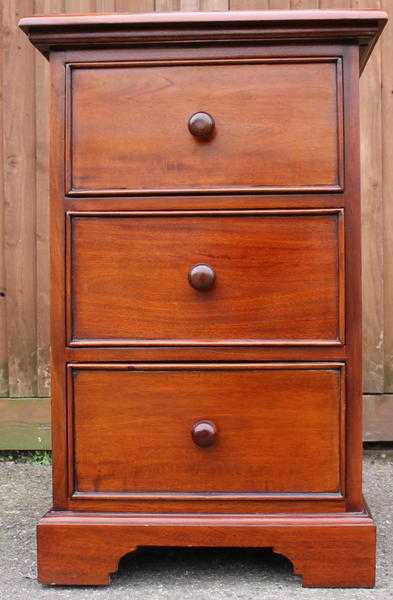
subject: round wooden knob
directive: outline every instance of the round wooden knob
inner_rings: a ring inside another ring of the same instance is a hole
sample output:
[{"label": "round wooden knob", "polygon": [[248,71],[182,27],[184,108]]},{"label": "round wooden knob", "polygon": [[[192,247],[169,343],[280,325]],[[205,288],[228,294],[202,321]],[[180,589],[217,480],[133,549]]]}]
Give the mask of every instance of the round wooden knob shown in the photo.
[{"label": "round wooden knob", "polygon": [[205,139],[211,136],[215,126],[215,122],[213,117],[209,114],[205,112],[197,112],[190,117],[188,124],[189,131],[196,137]]},{"label": "round wooden knob", "polygon": [[194,443],[200,447],[208,447],[214,444],[216,440],[218,431],[216,425],[212,421],[204,420],[195,423],[192,428],[191,433]]},{"label": "round wooden knob", "polygon": [[216,277],[215,270],[207,264],[197,264],[190,269],[188,277],[190,285],[195,289],[199,291],[206,291],[211,289],[214,285]]}]

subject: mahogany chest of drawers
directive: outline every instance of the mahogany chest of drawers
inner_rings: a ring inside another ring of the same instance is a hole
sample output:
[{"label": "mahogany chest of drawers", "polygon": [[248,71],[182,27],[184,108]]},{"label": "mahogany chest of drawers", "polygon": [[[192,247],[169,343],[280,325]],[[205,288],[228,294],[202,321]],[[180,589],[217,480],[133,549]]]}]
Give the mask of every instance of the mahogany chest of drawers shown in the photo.
[{"label": "mahogany chest of drawers", "polygon": [[358,89],[359,74],[386,21],[385,13],[366,11],[273,11],[269,12],[33,17],[20,22],[34,45],[49,58],[51,67],[51,214],[53,449],[53,508],[38,524],[38,579],[45,584],[106,584],[124,554],[143,546],[229,546],[270,547],[289,558],[306,586],[373,586],[375,566],[375,527],[362,498],[361,357],[361,296]]}]

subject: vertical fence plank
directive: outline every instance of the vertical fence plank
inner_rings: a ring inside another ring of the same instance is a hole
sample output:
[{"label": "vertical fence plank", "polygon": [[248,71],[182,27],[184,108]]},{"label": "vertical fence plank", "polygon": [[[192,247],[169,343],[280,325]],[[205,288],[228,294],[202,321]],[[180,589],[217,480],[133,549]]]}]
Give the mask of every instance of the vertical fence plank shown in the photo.
[{"label": "vertical fence plank", "polygon": [[135,13],[154,12],[155,8],[155,4],[154,0],[116,0],[115,7],[116,12],[121,13],[121,12],[128,13]]},{"label": "vertical fence plank", "polygon": [[268,0],[230,0],[230,10],[265,10],[269,8],[269,4]]},{"label": "vertical fence plank", "polygon": [[[381,45],[377,44],[360,80],[360,120],[361,130],[362,232],[363,254],[363,334],[364,356],[364,392],[372,394],[384,392],[384,379],[383,366],[384,362],[383,268],[383,208],[382,185],[382,163],[381,144],[382,140],[381,119]],[[380,0],[353,0],[352,8],[380,8]]]},{"label": "vertical fence plank", "polygon": [[201,0],[200,3],[200,10],[205,11],[224,11],[229,10],[229,0]]},{"label": "vertical fence plank", "polygon": [[[344,9],[351,8],[351,4],[351,0],[319,0],[319,8],[322,9]],[[371,3],[374,0],[370,0]],[[355,8],[354,5],[352,8]]]},{"label": "vertical fence plank", "polygon": [[[37,325],[37,396],[47,396],[50,392],[49,357],[50,350],[49,343],[49,241],[49,147],[48,110],[44,110],[44,107],[49,107],[49,67],[44,57],[40,53],[35,53],[35,64],[36,84],[35,88],[36,100],[36,243],[37,269],[37,291],[36,295],[37,303],[36,321]],[[48,0],[35,0],[35,13],[40,14],[47,14],[50,9]]]},{"label": "vertical fence plank", "polygon": [[180,0],[180,11],[185,12],[191,11],[190,12],[199,10],[199,0]]},{"label": "vertical fence plank", "polygon": [[290,5],[292,10],[293,9],[317,9],[318,7],[318,0],[291,0]]},{"label": "vertical fence plank", "polygon": [[95,0],[64,0],[64,12],[73,14],[94,13],[96,8],[96,4]]},{"label": "vertical fence plank", "polygon": [[36,286],[35,249],[35,97],[34,93],[35,77],[33,48],[17,26],[20,17],[34,13],[33,0],[21,0],[16,3],[9,0],[4,0],[3,7],[4,70],[3,75],[5,80],[3,112],[4,130],[4,185],[6,204],[6,215],[5,222],[7,309],[9,392],[12,397],[35,396],[37,392],[36,379]]},{"label": "vertical fence plank", "polygon": [[104,12],[102,13],[109,12],[114,12],[115,10],[115,0],[96,0],[95,5],[95,12],[99,13]]},{"label": "vertical fence plank", "polygon": [[[49,268],[49,109],[49,63],[40,53],[35,52],[35,75],[36,121],[36,246],[37,268],[37,289],[36,293],[37,309],[36,315],[37,333],[37,395],[42,398],[50,395],[50,371],[49,367],[50,357],[49,302],[49,287],[50,283]],[[35,14],[61,13],[64,9],[63,0],[35,0]]]},{"label": "vertical fence plank", "polygon": [[155,0],[155,11],[160,12],[164,12],[179,11],[180,9],[180,0]]},{"label": "vertical fence plank", "polygon": [[[5,203],[4,186],[3,167],[4,163],[3,144],[3,112],[5,81],[3,74],[4,52],[4,44],[0,44],[0,397],[4,397],[8,396],[8,357],[7,338],[6,307],[6,282],[5,259]],[[0,34],[3,40],[4,33],[3,26],[3,6],[0,4]]]},{"label": "vertical fence plank", "polygon": [[289,9],[290,7],[290,0],[269,0],[269,8],[270,10],[274,10]]},{"label": "vertical fence plank", "polygon": [[[391,20],[382,35],[381,41],[382,59],[382,157],[383,183],[384,223],[384,271],[383,275],[384,281],[384,360],[385,392],[393,394],[393,25]],[[393,20],[393,0],[383,0],[382,6],[389,14]]]}]

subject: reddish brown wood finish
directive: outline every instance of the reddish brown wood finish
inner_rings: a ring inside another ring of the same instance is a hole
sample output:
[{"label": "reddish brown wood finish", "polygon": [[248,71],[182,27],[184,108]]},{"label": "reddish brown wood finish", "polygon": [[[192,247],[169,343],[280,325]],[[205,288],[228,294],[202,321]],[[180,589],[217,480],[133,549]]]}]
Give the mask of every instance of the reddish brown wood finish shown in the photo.
[{"label": "reddish brown wood finish", "polygon": [[110,583],[110,575],[117,570],[120,558],[140,546],[226,546],[271,547],[274,552],[285,555],[293,564],[294,573],[301,576],[305,587],[373,587],[375,580],[375,527],[372,520],[367,514],[337,517],[284,516],[280,517],[266,516],[179,516],[98,515],[49,513],[41,521],[38,527],[38,542],[41,549],[39,557],[39,580],[46,584],[104,585]]},{"label": "reddish brown wood finish", "polygon": [[[292,189],[339,189],[343,184],[340,178],[342,140],[338,139],[341,129],[341,61],[327,59],[302,61],[277,59],[248,64],[247,60],[202,62],[198,64],[153,62],[146,64],[108,63],[92,65],[71,64],[68,82],[71,122],[67,124],[70,148],[68,192],[74,194],[86,193],[93,195],[107,194],[174,193],[209,190],[226,191],[253,191],[266,188]],[[188,130],[189,115],[199,110],[205,110],[213,115],[215,122],[214,137],[201,144]],[[117,107],[113,110],[113,97]]]},{"label": "reddish brown wood finish", "polygon": [[198,420],[191,428],[191,437],[193,441],[197,446],[202,448],[209,447],[216,443],[218,435],[218,429],[215,423],[209,420]]},{"label": "reddish brown wood finish", "polygon": [[192,267],[189,272],[188,277],[189,282],[191,286],[195,289],[199,291],[208,291],[212,289],[215,283],[216,278],[216,274],[214,269],[210,265],[204,264],[197,264]]},{"label": "reddish brown wood finish", "polygon": [[[52,80],[51,147],[53,509],[38,526],[38,578],[46,584],[106,584],[123,555],[139,546],[267,546],[289,557],[306,586],[373,586],[375,569],[375,528],[363,505],[361,471],[361,279],[358,90],[358,76],[386,20],[385,13],[365,11],[274,11],[249,13],[177,15],[40,17],[23,20],[22,27],[41,51],[50,54]],[[197,111],[210,111],[216,123],[210,139],[198,140],[188,130],[188,118]],[[188,280],[190,269],[200,262],[215,269],[214,287],[204,291],[193,289]],[[197,447],[192,440],[192,427],[200,420],[212,421],[218,431],[211,447]]]},{"label": "reddish brown wood finish", "polygon": [[[70,287],[69,338],[71,345],[212,345],[308,345],[338,345],[344,343],[344,227],[342,211],[287,211],[177,213],[82,213],[69,215],[69,232],[70,258],[68,265]],[[198,293],[188,283],[189,270],[194,264],[208,261],[216,273],[215,287],[207,293]]]},{"label": "reddish brown wood finish", "polygon": [[136,44],[176,43],[177,42],[198,44],[209,41],[261,43],[307,40],[315,44],[322,44],[332,40],[356,42],[360,45],[360,65],[363,69],[374,46],[387,21],[387,15],[384,11],[354,10],[299,10],[295,12],[286,10],[263,11],[202,12],[180,13],[173,12],[145,14],[79,15],[55,15],[20,19],[20,26],[29,36],[33,44],[42,52],[47,55],[58,48],[73,48],[85,45],[92,47],[96,45],[117,46]]},{"label": "reddish brown wood finish", "polygon": [[[343,493],[341,448],[346,447],[341,426],[344,416],[343,365],[293,364],[270,364],[241,365],[209,363],[205,366],[166,363],[161,365],[75,365],[72,369],[72,427],[74,469],[71,477],[77,493],[88,493],[94,500],[96,493],[122,493],[124,499],[140,492],[154,499],[160,492],[168,494],[168,501],[186,493],[197,501],[198,494],[219,494],[218,500],[227,494],[241,498],[243,493],[253,494],[256,499],[266,493],[285,492],[289,497],[294,493],[336,493],[338,497]],[[194,423],[204,419],[213,421],[221,433],[211,448],[196,448],[189,434]]]},{"label": "reddish brown wood finish", "polygon": [[198,112],[193,114],[190,118],[188,122],[188,127],[191,134],[198,138],[207,140],[213,133],[215,125],[215,121],[213,117],[208,113],[204,112]]}]

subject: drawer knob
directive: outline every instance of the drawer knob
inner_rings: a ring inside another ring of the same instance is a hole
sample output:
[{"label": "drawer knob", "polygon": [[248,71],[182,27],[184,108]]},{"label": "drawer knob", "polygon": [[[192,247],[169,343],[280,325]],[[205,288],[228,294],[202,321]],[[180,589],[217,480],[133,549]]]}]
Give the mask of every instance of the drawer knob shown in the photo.
[{"label": "drawer knob", "polygon": [[217,428],[215,424],[211,421],[206,420],[202,420],[197,422],[193,425],[191,433],[194,443],[200,447],[208,447],[214,444],[216,440],[217,436]]},{"label": "drawer knob", "polygon": [[214,285],[216,277],[215,269],[206,264],[197,264],[190,269],[188,277],[190,285],[195,289],[199,291],[207,291],[211,289]]},{"label": "drawer knob", "polygon": [[209,113],[203,112],[197,112],[191,116],[188,123],[188,127],[191,134],[198,138],[206,139],[206,138],[210,137],[213,132],[215,126],[215,122],[213,117]]}]

